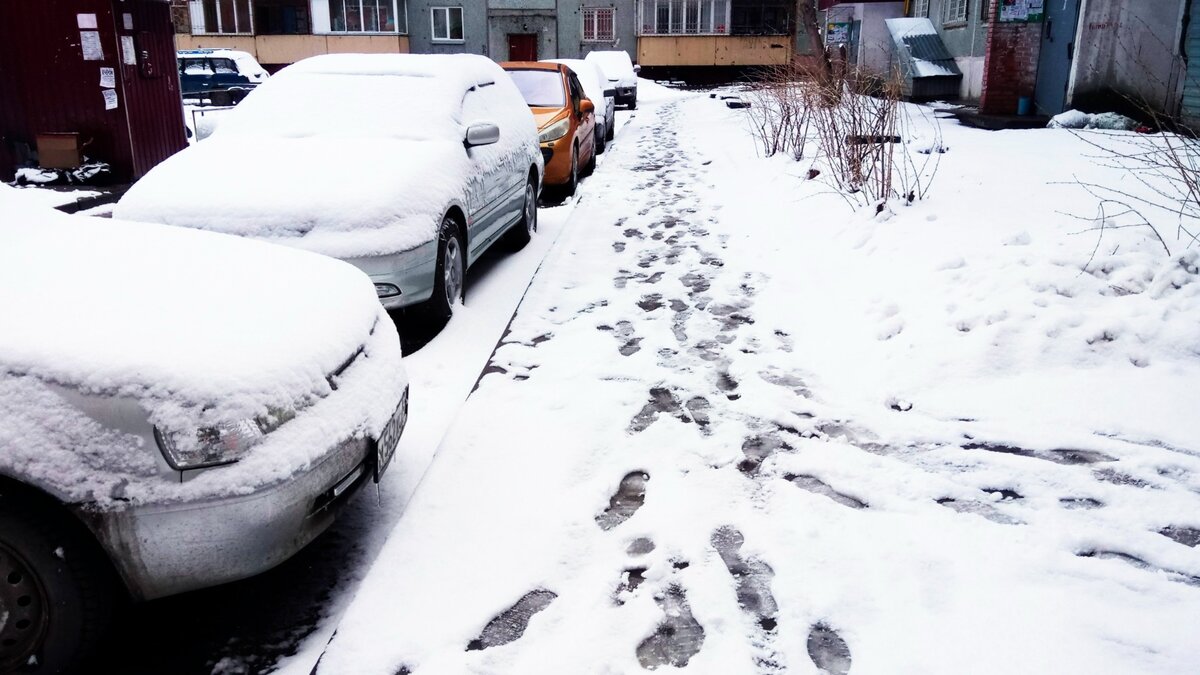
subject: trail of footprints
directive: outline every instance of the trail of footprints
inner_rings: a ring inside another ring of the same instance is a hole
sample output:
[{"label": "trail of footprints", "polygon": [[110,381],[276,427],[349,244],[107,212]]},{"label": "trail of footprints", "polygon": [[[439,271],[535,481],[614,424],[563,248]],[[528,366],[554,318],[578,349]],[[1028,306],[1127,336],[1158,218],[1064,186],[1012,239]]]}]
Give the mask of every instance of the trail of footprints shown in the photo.
[{"label": "trail of footprints", "polygon": [[[693,201],[692,187],[700,176],[676,150],[674,132],[668,130],[673,113],[668,109],[655,144],[642,147],[647,157],[635,170],[653,173],[641,188],[658,191],[662,198],[638,214],[644,217],[660,206],[665,213],[650,220],[647,233],[623,219],[615,223],[622,237],[612,247],[632,260],[633,266],[619,268],[613,284],[620,289],[633,282],[646,289],[629,309],[640,323],[668,321],[677,346],[659,349],[658,365],[667,371],[700,371],[713,374],[709,392],[686,392],[661,384],[649,387],[645,404],[630,420],[627,431],[637,435],[666,416],[694,426],[704,435],[716,424],[711,398],[739,399],[739,382],[730,372],[731,359],[725,353],[740,341],[742,351],[754,351],[755,339],[739,335],[742,328],[755,324],[752,312],[756,279],[746,273],[731,296],[719,302],[712,296],[715,277],[725,266],[723,259],[700,244],[711,239],[705,225],[693,221],[695,209],[682,206]],[[779,609],[770,589],[773,571],[765,562],[742,556],[743,534],[730,525],[713,532],[710,543],[734,581],[737,602],[754,627],[751,642],[757,673],[778,673],[786,669],[774,647]],[[673,560],[670,577],[656,585],[655,600],[664,614],[659,626],[636,649],[639,662],[645,669],[686,666],[704,645],[705,631],[691,612],[684,584],[674,575],[689,565],[686,561]],[[641,471],[624,476],[607,509],[595,518],[601,529],[612,530],[627,520],[644,502],[649,476]],[[627,546],[632,563],[623,570],[613,598],[619,604],[642,587],[648,567],[638,559],[655,550],[655,543],[640,537]],[[742,470],[751,476],[770,453],[787,446],[777,435],[765,435],[747,442]],[[631,319],[622,319],[615,327],[602,324],[596,328],[613,333],[620,355],[631,356],[642,349]],[[842,645],[847,669],[850,654],[833,630],[820,624],[811,627],[812,634],[829,635]],[[663,276],[672,276],[683,288],[682,294],[672,293]],[[801,383],[781,374],[778,381],[782,386],[801,387]],[[673,272],[685,258],[697,261],[679,274]],[[810,648],[815,663],[835,662]],[[790,350],[788,335],[775,333],[782,346]],[[834,498],[851,499],[829,489],[825,494]]]},{"label": "trail of footprints", "polygon": [[[639,188],[659,193],[637,215],[646,216],[659,207],[664,213],[648,222],[646,232],[623,216],[613,224],[620,236],[611,248],[630,262],[619,267],[613,279],[614,289],[626,289],[631,283],[645,289],[630,308],[631,318],[596,325],[597,330],[611,334],[618,354],[629,358],[644,350],[635,322],[668,321],[677,346],[657,350],[658,366],[671,371],[703,370],[714,378],[710,392],[684,392],[660,383],[649,388],[645,404],[628,423],[627,433],[640,434],[665,416],[694,426],[704,435],[715,422],[710,397],[740,398],[738,381],[730,374],[726,349],[756,352],[757,339],[740,335],[742,329],[755,323],[752,311],[757,280],[747,273],[732,296],[718,303],[713,296],[714,275],[725,267],[720,257],[702,248],[700,241],[711,241],[704,226],[691,221],[696,210],[684,205],[694,200],[691,187],[700,177],[680,154],[671,122],[675,113],[667,106],[651,141],[642,140],[643,161],[632,169],[649,174]],[[710,543],[734,582],[737,602],[754,627],[750,640],[758,674],[786,673],[787,665],[774,646],[778,632],[778,605],[770,589],[774,571],[765,562],[742,556],[743,533],[729,525],[713,531]],[[644,669],[686,666],[703,647],[706,631],[692,614],[684,584],[676,575],[689,566],[685,560],[666,560],[672,569],[667,578],[654,584],[654,598],[664,616],[655,631],[636,647],[637,659]],[[771,454],[793,451],[798,438],[815,437],[844,442],[880,455],[896,451],[878,441],[873,434],[843,421],[813,419],[811,428],[801,430],[772,422],[747,420],[758,431],[745,439],[737,468],[751,479],[763,479],[762,467]],[[548,607],[557,596],[547,589],[534,589],[491,620],[467,649],[486,649],[519,640],[534,615]],[[820,672],[835,675],[848,674],[853,660],[849,646],[832,624],[822,621],[808,627],[807,654]],[[609,533],[627,521],[644,505],[650,474],[634,470],[623,477],[604,511],[595,517],[596,526]],[[1117,461],[1105,453],[1083,449],[1037,451],[967,438],[962,450],[1018,455],[1066,465],[1091,465]],[[943,497],[935,501],[948,508],[1012,526],[1023,522],[997,507],[1024,499],[1009,487],[985,488],[979,500]],[[619,605],[646,590],[647,558],[657,549],[654,540],[639,536],[625,547],[630,560],[614,585],[613,600]],[[871,508],[865,499],[843,492],[815,475],[783,474],[792,485],[854,510]],[[800,402],[813,398],[806,381],[794,373],[767,370],[757,374],[763,381],[791,391]],[[1159,533],[1184,546],[1200,547],[1200,528],[1170,525]],[[1146,569],[1158,569],[1139,557],[1116,551],[1093,550],[1076,552],[1081,557],[1118,560]],[[1144,488],[1145,482],[1107,466],[1092,471],[1096,480]],[[1066,509],[1098,509],[1105,504],[1091,497],[1062,497],[1059,504]],[[773,349],[791,353],[795,345],[792,336],[777,329],[769,335]],[[686,255],[699,261],[676,276],[673,272]],[[1165,570],[1174,579],[1199,586],[1200,579]],[[911,410],[912,403],[889,404],[899,413]],[[666,277],[677,280],[684,292],[673,293]],[[812,419],[811,412],[796,410],[798,419]],[[581,312],[609,304],[603,300]]]}]

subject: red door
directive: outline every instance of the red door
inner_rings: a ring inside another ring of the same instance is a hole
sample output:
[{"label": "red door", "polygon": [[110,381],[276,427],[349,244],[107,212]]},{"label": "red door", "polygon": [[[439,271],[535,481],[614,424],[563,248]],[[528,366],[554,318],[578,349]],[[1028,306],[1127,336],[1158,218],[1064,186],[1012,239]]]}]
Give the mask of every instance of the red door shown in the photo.
[{"label": "red door", "polygon": [[509,61],[538,61],[538,46],[536,34],[508,34]]}]

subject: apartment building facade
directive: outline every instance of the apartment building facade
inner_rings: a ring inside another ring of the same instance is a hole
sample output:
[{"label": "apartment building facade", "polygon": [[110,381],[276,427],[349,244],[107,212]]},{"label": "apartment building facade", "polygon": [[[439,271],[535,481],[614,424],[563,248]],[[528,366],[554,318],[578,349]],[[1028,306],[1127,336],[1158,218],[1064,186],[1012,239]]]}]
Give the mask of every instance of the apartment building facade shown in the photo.
[{"label": "apartment building facade", "polygon": [[475,0],[455,2],[444,0],[173,0],[178,49],[229,48],[250,52],[271,71],[306,57],[328,53],[474,53],[489,56],[498,61],[552,58],[578,58],[595,49],[626,49],[636,59],[636,0]]}]

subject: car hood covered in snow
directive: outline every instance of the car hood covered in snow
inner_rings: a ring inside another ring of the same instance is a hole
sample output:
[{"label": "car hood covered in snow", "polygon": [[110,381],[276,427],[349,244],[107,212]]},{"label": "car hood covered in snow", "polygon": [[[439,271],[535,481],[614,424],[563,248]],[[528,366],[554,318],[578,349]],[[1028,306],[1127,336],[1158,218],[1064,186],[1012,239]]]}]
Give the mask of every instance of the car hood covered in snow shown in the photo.
[{"label": "car hood covered in snow", "polygon": [[166,160],[130,189],[114,210],[115,217],[202,229],[268,240],[340,258],[385,254],[410,249],[433,239],[447,205],[466,202],[460,177],[466,170],[468,159],[461,143],[432,140],[421,141],[390,138],[330,137],[253,138],[219,134]]},{"label": "car hood covered in snow", "polygon": [[68,216],[44,208],[24,206],[14,190],[0,185],[0,209],[6,214],[0,229],[0,300],[0,374],[28,375],[94,392],[245,410],[289,401],[328,388],[326,377],[363,345],[381,315],[372,285],[362,273],[346,263],[326,257],[217,234],[163,226]]}]

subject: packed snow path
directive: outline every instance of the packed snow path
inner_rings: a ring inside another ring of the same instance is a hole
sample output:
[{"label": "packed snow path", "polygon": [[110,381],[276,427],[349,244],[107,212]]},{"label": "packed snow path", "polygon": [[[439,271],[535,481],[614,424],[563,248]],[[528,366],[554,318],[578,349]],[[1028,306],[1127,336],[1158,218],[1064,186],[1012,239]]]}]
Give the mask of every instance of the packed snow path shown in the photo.
[{"label": "packed snow path", "polygon": [[[880,429],[826,399],[819,376],[823,354],[795,349],[801,331],[836,333],[808,304],[820,288],[790,286],[788,272],[801,252],[781,251],[772,231],[796,219],[786,204],[765,220],[744,219],[752,175],[737,181],[697,146],[716,102],[694,98],[638,112],[609,161],[594,176],[568,228],[535,280],[475,391],[439,449],[433,466],[345,615],[318,668],[318,673],[627,673],[676,667],[699,673],[839,673],[1182,672],[1199,663],[1200,567],[1196,552],[1199,449],[1089,435],[1086,446],[1012,445],[1020,429],[924,414],[899,397],[877,403],[896,423]],[[749,142],[735,126],[720,142]]]}]

